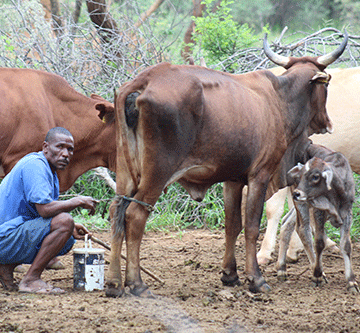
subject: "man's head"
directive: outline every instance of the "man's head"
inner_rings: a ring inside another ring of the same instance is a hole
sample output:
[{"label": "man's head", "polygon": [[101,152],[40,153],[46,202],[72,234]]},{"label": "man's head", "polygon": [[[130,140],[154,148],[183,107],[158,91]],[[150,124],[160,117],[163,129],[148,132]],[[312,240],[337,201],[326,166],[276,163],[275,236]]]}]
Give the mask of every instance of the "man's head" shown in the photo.
[{"label": "man's head", "polygon": [[74,140],[70,132],[64,128],[60,127],[56,127],[49,130],[44,141],[42,150],[45,156],[49,163],[52,170],[54,171],[58,169],[62,170],[69,164],[70,160],[73,155],[74,147]]}]

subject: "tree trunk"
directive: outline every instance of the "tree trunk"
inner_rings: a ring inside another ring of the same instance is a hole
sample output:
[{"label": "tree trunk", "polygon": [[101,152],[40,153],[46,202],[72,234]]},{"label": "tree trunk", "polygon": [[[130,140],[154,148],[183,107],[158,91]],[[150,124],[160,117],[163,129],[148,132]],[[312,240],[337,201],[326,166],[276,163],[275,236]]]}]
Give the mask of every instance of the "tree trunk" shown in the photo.
[{"label": "tree trunk", "polygon": [[87,6],[91,21],[93,22],[97,30],[99,35],[103,41],[103,42],[108,43],[110,42],[112,38],[119,36],[119,31],[116,23],[110,14],[107,10],[106,0],[86,0]]},{"label": "tree trunk", "polygon": [[51,6],[51,10],[53,26],[54,31],[56,35],[57,36],[58,36],[62,35],[63,31],[63,26],[61,18],[60,8],[59,5],[58,0],[50,0]]},{"label": "tree trunk", "polygon": [[73,14],[73,19],[74,23],[76,23],[77,25],[81,12],[82,0],[76,0],[74,13]]},{"label": "tree trunk", "polygon": [[41,0],[41,3],[44,9],[45,13],[45,18],[46,20],[50,20],[51,16],[51,5],[50,0]]},{"label": "tree trunk", "polygon": [[[195,25],[194,21],[191,21],[191,22],[185,33],[184,39],[184,43],[185,45],[182,51],[181,50],[181,55],[185,62],[193,63],[191,47],[189,44],[195,44],[194,40],[192,39],[192,35],[194,31],[195,27]],[[201,4],[201,0],[193,0],[193,16],[196,17],[201,17],[205,5]]]}]

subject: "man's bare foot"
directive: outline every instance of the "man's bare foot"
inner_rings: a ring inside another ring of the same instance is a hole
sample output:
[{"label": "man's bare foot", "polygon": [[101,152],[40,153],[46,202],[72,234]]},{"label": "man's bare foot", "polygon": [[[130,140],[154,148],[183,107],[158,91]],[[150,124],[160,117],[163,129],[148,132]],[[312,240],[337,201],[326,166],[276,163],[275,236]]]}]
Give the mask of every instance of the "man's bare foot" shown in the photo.
[{"label": "man's bare foot", "polygon": [[26,271],[25,267],[22,265],[17,265],[14,270],[14,272],[19,273],[25,273]]},{"label": "man's bare foot", "polygon": [[46,269],[58,270],[65,269],[65,268],[64,264],[60,261],[58,257],[55,257],[47,264]]},{"label": "man's bare foot", "polygon": [[13,274],[15,267],[18,265],[14,264],[10,264],[2,265],[0,263],[0,282],[4,288],[4,289],[12,291],[17,290],[18,290],[18,287],[14,282]]},{"label": "man's bare foot", "polygon": [[38,280],[33,281],[29,282],[26,282],[22,280],[19,285],[19,292],[24,293],[37,293],[46,294],[44,293],[51,294],[60,294],[65,293],[65,291],[59,288],[54,287],[40,279]]}]

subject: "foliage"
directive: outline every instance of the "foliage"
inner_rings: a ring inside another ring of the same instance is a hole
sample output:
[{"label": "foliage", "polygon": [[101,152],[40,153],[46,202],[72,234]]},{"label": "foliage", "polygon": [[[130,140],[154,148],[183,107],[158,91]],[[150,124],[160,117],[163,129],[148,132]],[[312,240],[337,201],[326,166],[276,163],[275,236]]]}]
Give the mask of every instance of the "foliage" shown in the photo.
[{"label": "foliage", "polygon": [[207,6],[203,17],[192,17],[195,23],[195,31],[193,35],[193,39],[203,52],[204,57],[205,57],[210,65],[226,60],[230,56],[238,49],[248,48],[258,41],[258,36],[254,34],[253,29],[246,24],[240,25],[236,23],[230,13],[231,8],[228,6],[234,2],[230,0],[222,0],[216,11],[211,11],[211,5],[216,0],[205,0],[201,2]]},{"label": "foliage", "polygon": [[[347,22],[345,23],[353,27],[358,27],[358,25],[360,18],[360,2],[351,0],[335,0],[335,1],[338,6],[340,12],[341,12],[340,16],[343,22]],[[358,30],[359,32],[359,27]]]},{"label": "foliage", "polygon": [[222,184],[216,184],[208,190],[203,201],[201,203],[193,201],[187,193],[179,184],[175,183],[168,187],[167,193],[162,195],[155,206],[155,210],[147,221],[147,230],[180,230],[188,228],[194,229],[203,228],[215,229],[222,228],[224,217],[224,210],[222,191]]},{"label": "foliage", "polygon": [[[97,215],[104,219],[108,219],[108,208],[116,193],[108,186],[104,180],[97,175],[93,170],[90,170],[77,179],[73,186],[67,191],[61,195],[61,199],[68,199],[74,196],[79,195],[90,196],[94,198],[99,201],[97,205],[96,211]],[[80,208],[78,208],[70,213],[74,216],[80,215],[84,218],[90,218],[87,210]]]}]

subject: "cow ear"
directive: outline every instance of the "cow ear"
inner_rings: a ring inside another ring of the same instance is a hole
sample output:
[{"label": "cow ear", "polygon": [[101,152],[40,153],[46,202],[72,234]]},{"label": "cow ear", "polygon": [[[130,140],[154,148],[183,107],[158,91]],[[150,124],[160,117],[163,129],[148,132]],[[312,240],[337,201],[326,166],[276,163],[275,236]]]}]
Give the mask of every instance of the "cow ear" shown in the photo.
[{"label": "cow ear", "polygon": [[114,110],[114,105],[106,100],[100,96],[96,94],[91,94],[91,99],[98,101],[95,105],[95,109],[99,111],[98,117],[105,123],[111,123],[114,119],[114,114],[115,108]]},{"label": "cow ear", "polygon": [[100,111],[99,112],[98,116],[104,123],[108,124],[113,122],[115,117],[114,112],[114,108],[112,104],[108,103],[97,103],[95,106],[96,110]]},{"label": "cow ear", "polygon": [[300,183],[299,182],[299,181],[303,167],[305,166],[299,162],[298,164],[287,172],[287,185],[289,186]]},{"label": "cow ear", "polygon": [[331,78],[331,75],[324,72],[317,72],[312,78],[310,81],[312,83],[328,84]]},{"label": "cow ear", "polygon": [[331,190],[331,184],[333,177],[333,172],[331,168],[327,167],[322,173],[323,178],[324,177],[326,184],[328,190]]}]

